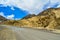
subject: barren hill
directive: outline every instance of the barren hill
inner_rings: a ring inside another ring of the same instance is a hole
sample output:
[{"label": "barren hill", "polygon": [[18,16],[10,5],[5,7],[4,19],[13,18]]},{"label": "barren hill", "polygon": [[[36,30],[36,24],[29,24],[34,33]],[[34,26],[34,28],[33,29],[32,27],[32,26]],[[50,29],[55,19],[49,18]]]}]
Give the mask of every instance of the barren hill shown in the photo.
[{"label": "barren hill", "polygon": [[[17,20],[17,22],[15,22],[11,25],[23,27],[41,27],[49,29],[60,29],[60,8],[50,8],[46,10],[45,10],[37,15],[32,15],[31,17],[29,16],[24,17],[22,20]],[[8,22],[5,22],[8,24],[12,21]],[[27,18],[26,19],[26,17],[27,17]]]}]

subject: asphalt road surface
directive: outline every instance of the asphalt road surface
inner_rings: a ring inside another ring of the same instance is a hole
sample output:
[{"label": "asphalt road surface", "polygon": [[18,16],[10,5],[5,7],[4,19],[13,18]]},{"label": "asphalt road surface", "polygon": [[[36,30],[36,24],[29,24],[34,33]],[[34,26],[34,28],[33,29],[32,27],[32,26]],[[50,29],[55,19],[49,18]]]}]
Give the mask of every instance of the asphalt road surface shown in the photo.
[{"label": "asphalt road surface", "polygon": [[[14,40],[60,40],[60,35],[48,32],[43,32],[45,31],[35,29],[25,28],[19,28],[11,26],[7,26],[3,25],[2,28],[0,27],[0,30],[4,29],[3,28],[7,28],[15,32],[16,39]],[[11,40],[12,40],[12,39],[11,38]]]}]

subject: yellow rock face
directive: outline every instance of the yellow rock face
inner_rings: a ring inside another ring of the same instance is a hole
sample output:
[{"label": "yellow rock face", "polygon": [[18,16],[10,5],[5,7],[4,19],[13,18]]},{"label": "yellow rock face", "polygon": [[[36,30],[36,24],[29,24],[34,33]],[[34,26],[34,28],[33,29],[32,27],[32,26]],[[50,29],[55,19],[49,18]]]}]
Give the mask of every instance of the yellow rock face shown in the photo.
[{"label": "yellow rock face", "polygon": [[55,14],[56,18],[60,18],[60,10],[59,9],[57,10],[53,10],[53,11]]}]

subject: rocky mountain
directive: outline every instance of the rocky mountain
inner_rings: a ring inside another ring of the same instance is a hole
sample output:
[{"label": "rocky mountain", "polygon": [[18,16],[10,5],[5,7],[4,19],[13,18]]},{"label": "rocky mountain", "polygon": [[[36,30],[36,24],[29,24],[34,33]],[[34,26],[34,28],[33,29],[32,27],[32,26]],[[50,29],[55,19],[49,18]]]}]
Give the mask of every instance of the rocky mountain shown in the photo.
[{"label": "rocky mountain", "polygon": [[26,19],[36,16],[35,14],[28,14],[28,15],[22,18],[22,19]]},{"label": "rocky mountain", "polygon": [[[41,28],[42,26],[42,28],[51,29],[60,29],[60,8],[51,8],[47,9],[37,15],[29,15],[20,20],[18,20],[18,21],[13,23],[12,25],[16,26],[25,27],[37,27]],[[8,24],[11,22],[11,20],[9,23],[5,22]]]},{"label": "rocky mountain", "polygon": [[4,17],[0,15],[0,21],[5,21],[8,20]]}]

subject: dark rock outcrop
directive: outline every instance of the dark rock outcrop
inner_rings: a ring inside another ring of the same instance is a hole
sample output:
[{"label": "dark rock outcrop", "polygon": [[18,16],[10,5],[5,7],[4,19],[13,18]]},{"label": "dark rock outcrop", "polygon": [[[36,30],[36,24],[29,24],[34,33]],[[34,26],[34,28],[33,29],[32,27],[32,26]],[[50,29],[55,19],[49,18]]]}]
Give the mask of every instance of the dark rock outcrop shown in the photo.
[{"label": "dark rock outcrop", "polygon": [[0,15],[0,21],[6,21],[8,20],[4,17]]}]

